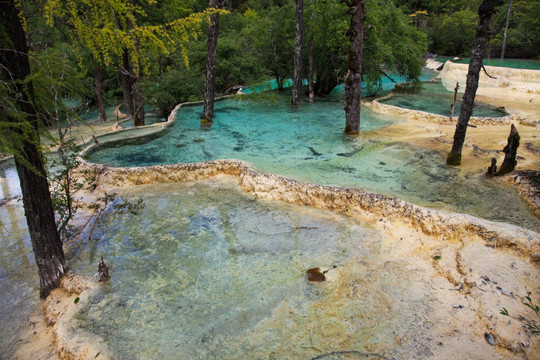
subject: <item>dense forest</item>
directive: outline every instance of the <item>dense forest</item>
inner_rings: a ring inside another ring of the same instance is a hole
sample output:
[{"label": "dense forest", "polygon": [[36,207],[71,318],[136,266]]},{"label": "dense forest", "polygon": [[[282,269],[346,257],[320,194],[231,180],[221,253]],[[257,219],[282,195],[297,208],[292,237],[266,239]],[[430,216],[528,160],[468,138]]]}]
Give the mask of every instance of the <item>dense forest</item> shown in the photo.
[{"label": "dense forest", "polygon": [[[126,103],[126,115],[140,117],[139,124],[144,123],[143,103],[155,106],[164,117],[176,103],[202,99],[204,93],[209,3],[201,0],[118,0],[104,1],[82,0],[27,0],[21,2],[26,28],[37,105],[46,123],[48,115],[55,111],[53,98],[72,98],[90,106]],[[413,81],[420,73],[421,56],[427,52],[451,56],[469,56],[477,24],[479,0],[408,0],[366,1],[366,28],[362,77],[369,86],[376,86],[382,73],[397,72]],[[295,2],[291,0],[231,0],[217,3],[221,9],[215,73],[215,93],[227,93],[233,86],[258,83],[273,77],[281,87],[285,80],[293,77],[295,42]],[[310,0],[303,3],[304,50],[303,59],[304,78],[311,74],[315,80],[312,91],[317,95],[325,95],[344,80],[347,68],[348,39],[345,34],[349,25],[346,3],[338,0]],[[533,58],[540,56],[540,0],[513,0],[511,7],[505,52],[507,57]],[[501,2],[491,27],[495,35],[489,46],[489,57],[500,57],[510,1]],[[100,116],[104,119],[106,115],[102,109]]]}]

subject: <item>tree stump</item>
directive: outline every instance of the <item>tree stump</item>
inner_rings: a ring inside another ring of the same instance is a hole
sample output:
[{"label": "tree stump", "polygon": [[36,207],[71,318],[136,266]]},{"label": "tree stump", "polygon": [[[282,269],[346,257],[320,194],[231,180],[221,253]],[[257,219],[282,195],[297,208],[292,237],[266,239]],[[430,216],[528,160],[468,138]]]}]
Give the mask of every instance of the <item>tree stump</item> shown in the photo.
[{"label": "tree stump", "polygon": [[326,278],[324,274],[319,267],[315,267],[317,268],[312,268],[307,270],[306,273],[308,281],[317,282],[322,282],[326,280]]},{"label": "tree stump", "polygon": [[484,176],[491,177],[495,176],[495,175],[497,171],[497,164],[496,166],[497,159],[492,157],[491,164],[488,168]]},{"label": "tree stump", "polygon": [[518,146],[519,148],[520,137],[518,131],[512,123],[510,133],[507,144],[503,150],[505,157],[503,162],[499,170],[496,174],[496,176],[501,176],[508,173],[512,172],[515,168],[517,164],[517,160],[516,159]]}]

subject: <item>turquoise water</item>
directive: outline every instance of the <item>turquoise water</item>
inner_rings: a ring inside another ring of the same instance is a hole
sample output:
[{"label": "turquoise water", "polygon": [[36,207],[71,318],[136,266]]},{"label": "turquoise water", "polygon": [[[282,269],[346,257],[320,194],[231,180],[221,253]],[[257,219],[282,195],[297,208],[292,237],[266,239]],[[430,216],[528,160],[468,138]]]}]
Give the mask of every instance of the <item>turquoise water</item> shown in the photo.
[{"label": "turquoise water", "polygon": [[[133,120],[127,120],[117,119],[116,112],[115,113],[116,106],[110,106],[106,107],[107,121],[118,121],[122,124],[120,125],[125,128],[134,126]],[[155,123],[162,122],[166,121],[166,119],[158,116],[153,108],[145,105],[145,125],[150,125]],[[97,109],[92,109],[88,111],[80,114],[81,118],[84,123],[79,126],[85,126],[85,123],[93,123],[99,119],[99,114]]]},{"label": "turquoise water", "polygon": [[[363,84],[364,95],[373,96],[387,93],[393,90],[396,83],[403,83],[407,81],[406,78],[396,73],[389,73],[390,78],[382,76],[381,79],[380,89],[376,92],[367,94],[367,90],[365,84]],[[264,83],[247,87],[242,89],[242,93],[247,94],[258,93],[270,90],[277,90],[277,81],[274,79],[270,79]],[[429,81],[438,76],[438,72],[423,67],[421,76],[419,78],[420,81]],[[330,95],[331,98],[343,95],[344,84],[340,84],[333,89]],[[284,80],[284,88],[288,88],[292,87],[293,83],[291,79]],[[304,80],[303,83],[306,87],[308,84],[307,80]]]},{"label": "turquoise water", "polygon": [[[409,92],[403,93],[396,92],[388,99],[381,100],[381,102],[387,104],[409,109],[425,111],[445,116],[449,116],[451,111],[451,107],[453,100],[453,92],[449,91],[439,82],[423,83],[422,90],[413,93]],[[509,114],[492,105],[476,102],[473,111],[473,116],[486,117],[503,117]],[[459,116],[461,106],[463,93],[458,93],[454,113],[455,117]]]},{"label": "turquoise water", "polygon": [[[540,60],[528,59],[507,59],[503,59],[502,67],[512,68],[519,69],[540,70]],[[444,62],[450,60],[456,63],[468,64],[471,58],[462,58],[458,60],[451,60],[455,57],[436,56],[436,61]],[[483,61],[484,65],[491,66],[501,66],[500,62],[500,58],[494,58],[490,59],[484,59]]]},{"label": "turquoise water", "polygon": [[[140,215],[106,213],[94,231],[92,240],[70,245],[68,252],[69,263],[77,272],[92,275],[96,270],[96,261],[103,254],[113,276],[91,300],[90,304],[82,303],[74,325],[101,337],[117,359],[310,359],[322,353],[308,346],[311,337],[315,342],[334,331],[333,344],[319,345],[327,351],[338,350],[347,345],[355,349],[384,349],[384,353],[414,351],[407,340],[397,346],[397,339],[409,339],[419,313],[429,313],[428,306],[412,299],[424,296],[422,273],[401,274],[406,261],[390,260],[382,243],[384,239],[380,233],[358,220],[327,211],[258,199],[243,193],[234,185],[216,179],[191,183],[145,185],[123,190],[123,198],[134,199],[142,195],[146,205]],[[328,268],[333,265],[339,266],[327,276],[338,276],[338,280],[315,285],[306,281],[305,271],[312,267]],[[410,285],[413,280],[420,291],[411,296]],[[396,302],[400,305],[380,308],[380,303],[391,304]],[[349,279],[339,280],[340,269]],[[363,296],[346,296],[360,290]],[[333,308],[323,309],[329,302]]]},{"label": "turquoise water", "polygon": [[241,97],[216,103],[215,122],[211,128],[201,127],[200,120],[201,106],[184,107],[178,113],[178,120],[170,132],[159,138],[137,145],[118,145],[97,151],[89,156],[90,161],[115,166],[143,166],[148,165],[197,162],[218,159],[241,159],[249,162],[260,170],[311,183],[359,188],[398,197],[416,204],[462,212],[493,220],[509,222],[540,231],[540,221],[532,214],[513,188],[508,186],[498,179],[486,179],[480,174],[462,174],[460,169],[446,166],[444,154],[404,142],[388,141],[377,136],[377,130],[399,120],[385,115],[375,114],[365,107],[362,111],[361,135],[354,138],[343,135],[344,113],[341,102],[326,101],[305,102],[299,111],[291,111],[288,96],[275,95],[274,101],[263,100],[259,101],[245,100]]},{"label": "turquoise water", "polygon": [[[391,92],[395,87],[396,83],[405,83],[407,79],[396,74],[388,74],[393,79],[391,80],[387,77],[382,76],[381,78],[380,89],[368,89],[364,83],[362,85],[363,96],[380,96],[385,95]],[[422,69],[422,74],[418,79],[423,82],[431,81],[438,76],[438,72],[436,71],[425,68]],[[344,84],[340,84],[335,88],[332,91],[329,96],[332,100],[337,101],[343,101]]]}]

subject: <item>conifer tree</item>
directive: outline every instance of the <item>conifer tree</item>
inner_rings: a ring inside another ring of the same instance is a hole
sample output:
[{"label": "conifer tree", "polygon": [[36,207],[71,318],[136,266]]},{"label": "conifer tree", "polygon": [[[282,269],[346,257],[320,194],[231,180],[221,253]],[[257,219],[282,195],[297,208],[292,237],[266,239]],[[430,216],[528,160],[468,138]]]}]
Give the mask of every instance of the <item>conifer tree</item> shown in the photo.
[{"label": "conifer tree", "polygon": [[50,291],[59,285],[60,279],[68,269],[59,235],[57,231],[48,183],[47,179],[37,131],[38,125],[38,117],[34,105],[34,92],[32,83],[27,80],[31,74],[25,32],[19,10],[16,6],[14,0],[0,2],[1,29],[3,36],[1,41],[0,60],[2,67],[2,77],[3,95],[0,113],[7,119],[10,135],[10,140],[20,181],[24,208],[40,281],[40,297],[46,297]]}]

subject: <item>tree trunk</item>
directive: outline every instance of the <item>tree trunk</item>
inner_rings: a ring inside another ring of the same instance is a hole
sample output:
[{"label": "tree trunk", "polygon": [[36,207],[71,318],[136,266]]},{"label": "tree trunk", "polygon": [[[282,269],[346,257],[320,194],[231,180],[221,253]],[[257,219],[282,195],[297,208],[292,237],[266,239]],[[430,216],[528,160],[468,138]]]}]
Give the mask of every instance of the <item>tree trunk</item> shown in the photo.
[{"label": "tree trunk", "polygon": [[293,89],[292,104],[293,108],[299,108],[301,103],[303,83],[302,68],[303,46],[303,34],[304,30],[303,21],[303,0],[296,0],[296,19],[295,42],[294,67],[293,84]]},{"label": "tree trunk", "polygon": [[[132,56],[133,66],[133,70],[132,71],[135,76],[131,79],[132,83],[132,87],[134,106],[134,126],[145,126],[145,121],[144,98],[142,92],[140,84],[143,73],[140,57],[140,46],[139,39],[136,37],[132,38],[135,48],[135,56]],[[135,24],[130,21],[129,26],[130,32],[135,28]],[[135,7],[137,6],[137,1],[131,0],[131,4]]]},{"label": "tree trunk", "polygon": [[134,120],[134,126],[144,126],[145,124],[144,98],[140,86],[140,80],[142,75],[142,71],[139,67],[139,77],[138,75],[133,84],[133,91],[135,107]]},{"label": "tree trunk", "polygon": [[350,26],[346,34],[349,38],[350,42],[349,51],[347,62],[348,70],[345,81],[344,93],[345,97],[345,106],[346,120],[345,133],[349,135],[357,135],[359,132],[360,122],[361,90],[362,68],[364,37],[364,23],[366,18],[365,7],[365,0],[352,0],[347,3],[349,7],[347,13],[351,15]]},{"label": "tree trunk", "polygon": [[517,164],[517,150],[519,146],[520,142],[520,137],[518,131],[512,123],[510,134],[508,138],[507,144],[503,150],[505,157],[501,166],[499,170],[496,174],[496,176],[500,176],[512,172],[515,168]]},{"label": "tree trunk", "polygon": [[134,111],[133,103],[132,86],[133,83],[132,78],[129,74],[131,72],[131,68],[129,58],[129,54],[127,49],[124,49],[123,54],[123,66],[126,73],[122,72],[121,74],[122,80],[123,95],[125,110],[125,114],[128,119],[133,117]]},{"label": "tree trunk", "polygon": [[324,96],[329,94],[339,83],[338,79],[326,63],[325,66],[321,66],[321,64],[316,64],[316,81],[314,84],[314,92],[315,94]]},{"label": "tree trunk", "polygon": [[14,1],[0,3],[0,10],[3,28],[3,33],[7,35],[7,39],[2,39],[2,47],[9,50],[0,51],[1,60],[5,71],[16,82],[11,94],[16,98],[20,113],[17,118],[9,117],[8,121],[18,123],[26,123],[31,130],[24,134],[20,126],[15,126],[10,130],[16,152],[15,159],[23,196],[23,203],[29,231],[40,279],[40,297],[46,297],[50,291],[59,285],[60,278],[68,270],[63,251],[62,244],[57,231],[46,174],[40,150],[39,137],[37,133],[38,118],[33,105],[33,88],[32,83],[27,83],[24,90],[22,83],[30,74],[30,69],[25,34]]},{"label": "tree trunk", "polygon": [[479,21],[475,37],[473,49],[469,65],[465,90],[462,101],[459,118],[456,127],[453,144],[451,151],[448,155],[447,160],[447,165],[460,165],[462,150],[465,139],[468,122],[472,114],[474,106],[474,102],[479,80],[479,74],[482,67],[482,60],[487,43],[490,36],[489,26],[491,18],[495,13],[495,7],[497,0],[484,0],[481,4],[478,11],[479,17]]},{"label": "tree trunk", "polygon": [[[209,18],[209,24],[207,46],[206,78],[205,83],[204,108],[201,117],[201,123],[206,123],[210,124],[213,122],[214,110],[215,73],[216,59],[217,46],[219,31],[219,14],[211,14]],[[210,0],[209,8],[219,8],[220,4],[220,0]]]},{"label": "tree trunk", "polygon": [[510,0],[508,9],[506,22],[503,40],[501,53],[500,62],[500,66],[502,66],[505,53],[505,51],[507,39],[508,30],[512,4],[512,0]]},{"label": "tree trunk", "polygon": [[103,93],[103,88],[102,84],[103,84],[101,71],[101,67],[100,66],[96,64],[96,67],[94,71],[94,76],[96,84],[96,98],[98,107],[99,119],[103,122],[107,121],[107,117],[105,109],[105,103]]},{"label": "tree trunk", "polygon": [[310,26],[309,30],[310,34],[308,48],[309,46],[308,75],[308,83],[309,97],[309,101],[314,101],[314,38],[313,29],[314,25],[313,24],[315,15],[315,11],[313,7],[313,0],[311,0],[312,7],[310,17]]},{"label": "tree trunk", "polygon": [[454,89],[453,104],[452,102],[450,116],[450,121],[453,122],[453,117],[455,109],[455,106],[457,98],[457,93],[459,89],[459,82],[456,82],[456,85]]}]

